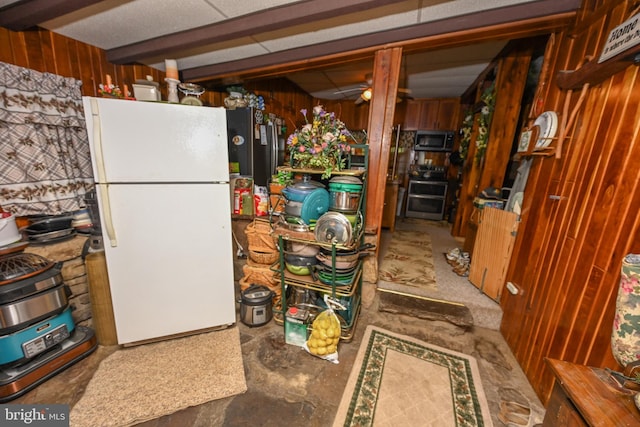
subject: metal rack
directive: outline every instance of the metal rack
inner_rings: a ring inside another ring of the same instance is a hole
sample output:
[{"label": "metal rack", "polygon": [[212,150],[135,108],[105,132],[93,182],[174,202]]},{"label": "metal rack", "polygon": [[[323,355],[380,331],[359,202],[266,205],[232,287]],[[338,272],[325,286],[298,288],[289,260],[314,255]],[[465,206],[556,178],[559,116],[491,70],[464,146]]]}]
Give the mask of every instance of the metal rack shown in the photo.
[{"label": "metal rack", "polygon": [[[332,172],[332,175],[347,175],[360,177],[363,182],[362,193],[358,210],[360,222],[356,224],[351,246],[324,243],[313,240],[302,239],[287,235],[278,234],[279,260],[273,264],[271,268],[280,281],[283,296],[278,304],[273,307],[274,319],[278,324],[284,324],[284,316],[287,311],[286,291],[288,286],[298,287],[328,295],[335,299],[345,302],[349,305],[350,318],[341,324],[341,340],[348,341],[352,339],[360,312],[363,274],[363,260],[358,261],[351,280],[342,282],[337,280],[336,263],[336,254],[338,250],[352,250],[360,246],[364,239],[364,232],[366,200],[366,166],[368,162],[368,145],[364,144],[351,145],[351,151],[347,157],[347,169]],[[332,263],[330,284],[325,283],[320,280],[309,275],[296,275],[285,269],[284,254],[285,241],[290,241],[319,246],[331,250],[331,257]],[[323,174],[322,170],[281,166],[278,170],[307,174]]]}]

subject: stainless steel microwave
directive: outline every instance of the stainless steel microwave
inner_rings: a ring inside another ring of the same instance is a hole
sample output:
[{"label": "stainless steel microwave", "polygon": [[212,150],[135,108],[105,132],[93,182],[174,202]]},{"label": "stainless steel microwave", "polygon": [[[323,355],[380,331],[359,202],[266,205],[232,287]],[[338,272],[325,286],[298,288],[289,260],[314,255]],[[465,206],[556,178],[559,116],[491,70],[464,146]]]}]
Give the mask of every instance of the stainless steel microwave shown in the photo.
[{"label": "stainless steel microwave", "polygon": [[454,142],[454,131],[424,130],[418,130],[416,133],[414,151],[452,151]]}]

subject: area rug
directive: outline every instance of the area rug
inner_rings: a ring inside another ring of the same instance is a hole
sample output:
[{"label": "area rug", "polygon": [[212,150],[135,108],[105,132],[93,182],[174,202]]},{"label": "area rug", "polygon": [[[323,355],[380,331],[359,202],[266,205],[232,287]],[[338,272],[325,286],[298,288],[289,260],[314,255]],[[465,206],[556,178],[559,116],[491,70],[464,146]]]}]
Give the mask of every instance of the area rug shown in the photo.
[{"label": "area rug", "polygon": [[378,288],[396,290],[411,293],[412,288],[415,290],[430,291],[434,292],[438,290],[436,283],[436,277],[432,253],[431,240],[428,233],[418,233],[414,231],[396,230],[393,234],[392,238],[379,265],[378,278]]},{"label": "area rug", "polygon": [[182,409],[242,393],[247,390],[240,344],[238,327],[232,328],[118,350],[102,361],[80,400],[72,409],[70,416],[70,427],[128,426],[173,413]]},{"label": "area rug", "polygon": [[480,378],[476,360],[470,356],[425,343],[410,337],[398,334],[370,325],[366,330],[334,421],[334,426],[387,426],[414,425],[439,427],[456,426],[493,426]]},{"label": "area rug", "polygon": [[[406,285],[378,279],[377,290],[385,290],[418,297],[423,297],[448,303],[461,303],[469,310],[474,326],[495,330],[500,330],[502,315],[502,309],[498,303],[482,293],[478,288],[469,282],[467,277],[462,277],[455,273],[442,254],[447,252],[456,247],[462,247],[462,243],[452,236],[450,224],[439,220],[439,222],[412,218],[404,218],[397,221],[395,232],[385,230],[381,233],[380,256],[381,261],[386,254],[386,249],[392,244],[398,231],[413,233],[415,239],[422,239],[426,235],[430,241],[431,251],[434,255],[423,261],[433,265],[434,275],[437,285],[437,290],[433,291],[434,285],[427,288]],[[396,262],[401,266],[406,263]]]}]

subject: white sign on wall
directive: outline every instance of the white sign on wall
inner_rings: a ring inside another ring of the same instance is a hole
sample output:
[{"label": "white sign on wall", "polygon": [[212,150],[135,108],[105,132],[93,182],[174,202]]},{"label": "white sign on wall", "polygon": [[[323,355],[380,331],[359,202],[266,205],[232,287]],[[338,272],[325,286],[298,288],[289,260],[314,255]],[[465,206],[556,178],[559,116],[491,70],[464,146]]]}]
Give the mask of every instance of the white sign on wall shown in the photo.
[{"label": "white sign on wall", "polygon": [[639,23],[640,19],[640,12],[615,28],[611,31],[598,61],[599,64],[622,52],[640,43],[640,27]]}]

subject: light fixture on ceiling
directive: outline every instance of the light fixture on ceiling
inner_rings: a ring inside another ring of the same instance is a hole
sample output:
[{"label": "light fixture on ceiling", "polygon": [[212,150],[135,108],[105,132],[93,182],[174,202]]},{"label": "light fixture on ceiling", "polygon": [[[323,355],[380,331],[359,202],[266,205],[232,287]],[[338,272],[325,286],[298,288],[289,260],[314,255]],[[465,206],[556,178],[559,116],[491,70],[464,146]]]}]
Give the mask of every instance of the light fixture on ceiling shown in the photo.
[{"label": "light fixture on ceiling", "polygon": [[369,88],[367,88],[360,94],[361,98],[365,101],[370,101],[370,100],[372,96],[372,90],[369,86]]}]

